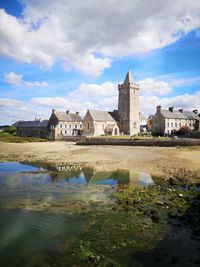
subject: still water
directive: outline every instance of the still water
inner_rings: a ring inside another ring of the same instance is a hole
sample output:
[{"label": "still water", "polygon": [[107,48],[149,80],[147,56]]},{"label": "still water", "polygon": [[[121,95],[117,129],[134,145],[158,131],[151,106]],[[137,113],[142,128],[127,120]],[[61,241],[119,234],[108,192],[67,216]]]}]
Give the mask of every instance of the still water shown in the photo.
[{"label": "still water", "polygon": [[150,175],[146,173],[132,173],[127,170],[120,170],[108,171],[96,168],[88,168],[76,166],[59,166],[43,167],[24,164],[17,162],[8,162],[0,164],[0,258],[1,266],[33,266],[34,261],[53,246],[67,239],[69,243],[76,239],[84,230],[89,222],[88,213],[97,209],[104,209],[115,200],[113,194],[118,186],[122,184],[129,184],[143,186],[154,183]]}]

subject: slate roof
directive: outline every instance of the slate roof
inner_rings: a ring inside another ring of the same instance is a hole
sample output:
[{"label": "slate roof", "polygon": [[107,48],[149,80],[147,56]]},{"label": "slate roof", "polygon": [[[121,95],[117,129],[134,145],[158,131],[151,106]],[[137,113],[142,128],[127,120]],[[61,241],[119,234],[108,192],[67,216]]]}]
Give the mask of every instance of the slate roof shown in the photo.
[{"label": "slate roof", "polygon": [[59,121],[63,121],[76,122],[82,122],[83,120],[81,116],[79,114],[75,113],[68,113],[68,114],[65,112],[55,112],[55,114]]},{"label": "slate roof", "polygon": [[133,78],[132,74],[130,70],[128,70],[128,71],[125,78],[124,83],[127,83],[125,84],[129,83],[133,83]]},{"label": "slate roof", "polygon": [[42,121],[22,121],[18,123],[17,127],[46,127],[48,123],[48,120],[44,120]]},{"label": "slate roof", "polygon": [[181,112],[178,110],[173,110],[173,112],[172,112],[168,110],[161,110],[162,115],[166,118],[177,119],[195,119],[199,120],[200,118],[199,116],[192,111],[185,111]]},{"label": "slate roof", "polygon": [[89,110],[89,112],[91,115],[93,119],[93,120],[98,121],[109,121],[116,122],[118,119],[118,115],[116,111],[112,112],[105,111],[95,110]]}]

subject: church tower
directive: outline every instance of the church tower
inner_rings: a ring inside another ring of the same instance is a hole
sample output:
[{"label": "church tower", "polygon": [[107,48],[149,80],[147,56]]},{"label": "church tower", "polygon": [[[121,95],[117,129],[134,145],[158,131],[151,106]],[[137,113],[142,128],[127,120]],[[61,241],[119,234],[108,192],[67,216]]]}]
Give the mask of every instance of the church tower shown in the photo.
[{"label": "church tower", "polygon": [[123,83],[118,85],[119,96],[118,101],[118,112],[120,120],[120,131],[124,133],[126,135],[131,135],[138,134],[140,131],[139,110],[139,85],[133,82],[133,79],[131,71],[129,70],[126,75],[125,79]]}]

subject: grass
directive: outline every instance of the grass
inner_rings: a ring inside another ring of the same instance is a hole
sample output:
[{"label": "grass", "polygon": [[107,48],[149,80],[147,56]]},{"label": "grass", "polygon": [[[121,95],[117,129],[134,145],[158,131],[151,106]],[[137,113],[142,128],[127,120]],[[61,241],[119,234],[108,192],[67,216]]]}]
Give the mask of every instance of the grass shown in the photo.
[{"label": "grass", "polygon": [[14,143],[18,143],[35,142],[46,142],[47,140],[48,139],[43,139],[35,137],[25,137],[17,136],[16,134],[12,134],[5,132],[0,132],[0,141],[5,142]]}]

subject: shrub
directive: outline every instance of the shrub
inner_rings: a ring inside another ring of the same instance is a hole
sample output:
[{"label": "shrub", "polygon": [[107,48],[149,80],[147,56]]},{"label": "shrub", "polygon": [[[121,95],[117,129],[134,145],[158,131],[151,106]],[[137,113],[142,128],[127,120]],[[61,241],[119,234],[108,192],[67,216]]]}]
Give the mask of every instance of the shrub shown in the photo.
[{"label": "shrub", "polygon": [[185,135],[187,133],[191,131],[191,130],[188,126],[184,125],[186,126],[182,126],[176,133],[176,135],[181,136],[181,135]]},{"label": "shrub", "polygon": [[15,134],[16,132],[16,127],[15,126],[11,126],[9,127],[5,129],[4,128],[4,132],[11,134]]}]

